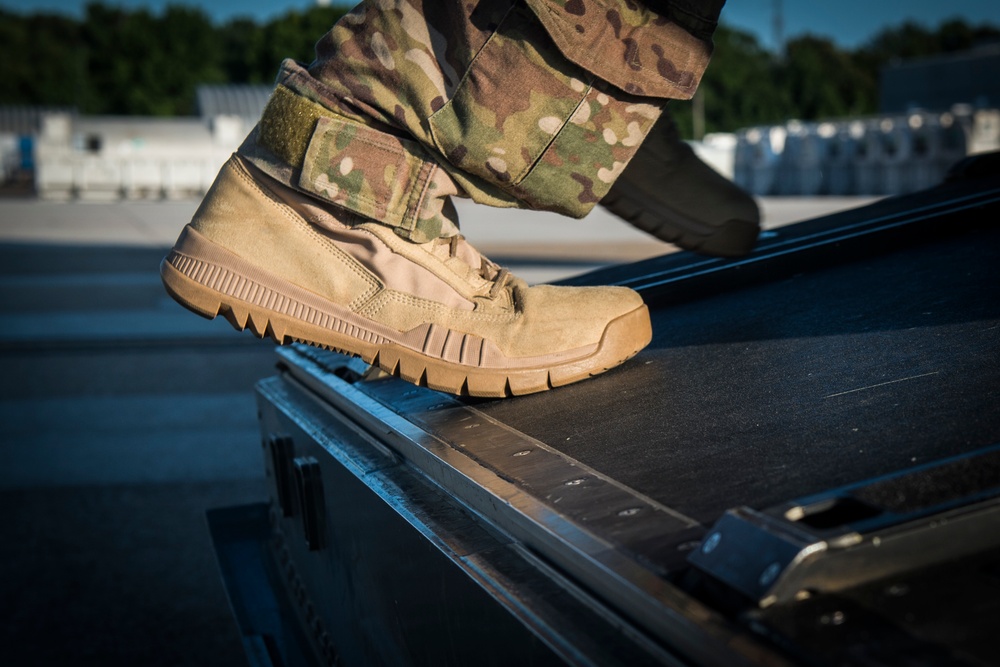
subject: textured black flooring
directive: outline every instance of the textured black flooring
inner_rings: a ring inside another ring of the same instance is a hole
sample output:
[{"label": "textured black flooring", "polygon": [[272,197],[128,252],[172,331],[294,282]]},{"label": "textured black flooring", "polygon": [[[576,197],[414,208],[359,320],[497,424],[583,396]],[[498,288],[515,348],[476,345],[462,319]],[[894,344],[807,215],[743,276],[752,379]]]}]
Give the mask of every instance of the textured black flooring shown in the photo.
[{"label": "textured black flooring", "polygon": [[998,443],[1000,435],[1000,229],[979,228],[957,235],[942,232],[922,243],[887,249],[873,256],[853,256],[749,286],[741,285],[737,271],[729,288],[693,300],[662,303],[652,294],[653,343],[625,366],[586,382],[522,398],[477,404],[486,414],[549,444],[646,495],[710,525],[727,508],[743,505],[759,508]]}]

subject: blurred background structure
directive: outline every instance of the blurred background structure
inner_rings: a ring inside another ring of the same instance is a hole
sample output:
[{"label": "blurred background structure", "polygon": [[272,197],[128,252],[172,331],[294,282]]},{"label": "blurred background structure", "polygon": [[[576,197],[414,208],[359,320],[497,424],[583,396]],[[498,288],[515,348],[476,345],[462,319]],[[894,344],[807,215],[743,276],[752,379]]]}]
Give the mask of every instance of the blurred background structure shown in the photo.
[{"label": "blurred background structure", "polygon": [[[204,6],[132,1],[115,3],[0,3],[0,178],[9,192],[35,192],[43,198],[174,198],[198,195],[210,184],[217,169],[256,121],[282,57],[311,60],[313,42],[347,9],[343,4],[286,2],[283,14],[269,3],[267,20],[250,17],[265,11],[253,3],[243,3],[241,15],[225,3]],[[1000,26],[977,18],[977,13],[999,12],[987,3],[969,0],[954,9],[964,13],[930,26],[901,14],[894,23],[875,26],[867,39],[846,46],[823,34],[824,24],[786,38],[800,3],[759,1],[738,4],[722,15],[747,21],[751,29],[724,22],[716,35],[716,54],[695,100],[670,105],[680,127],[706,161],[757,195],[885,195],[906,193],[941,179],[947,166],[962,156],[1000,148]],[[936,3],[909,3],[908,12],[944,12]],[[863,8],[873,19],[886,9]],[[760,32],[770,19],[769,38]],[[839,12],[849,14],[850,0]]]},{"label": "blurred background structure", "polygon": [[[206,509],[264,497],[252,385],[271,372],[275,357],[269,345],[185,313],[164,294],[156,273],[159,259],[191,215],[219,167],[257,120],[282,57],[309,61],[315,40],[347,9],[337,2],[228,0],[198,5],[152,0],[109,2],[0,0],[0,358],[3,364],[0,500],[8,510],[0,556],[5,575],[1,582],[0,665],[60,664],[127,665],[244,664],[240,644],[214,565],[203,516]],[[988,1],[887,3],[732,0],[717,35],[714,61],[695,100],[671,105],[672,113],[703,159],[759,196],[767,228],[934,184],[961,156],[1000,148],[1000,4]],[[462,204],[463,228],[481,250],[532,281],[548,281],[614,262],[639,260],[671,250],[600,210],[578,223],[546,214],[474,209]]]}]

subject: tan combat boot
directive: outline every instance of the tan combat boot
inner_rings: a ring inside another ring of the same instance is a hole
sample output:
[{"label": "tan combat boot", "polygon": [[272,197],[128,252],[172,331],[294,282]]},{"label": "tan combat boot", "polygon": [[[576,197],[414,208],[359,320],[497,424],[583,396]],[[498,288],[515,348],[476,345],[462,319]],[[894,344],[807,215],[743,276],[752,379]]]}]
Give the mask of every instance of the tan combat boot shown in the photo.
[{"label": "tan combat boot", "polygon": [[700,160],[688,144],[682,141],[673,120],[664,112],[621,175],[601,201],[601,205],[643,231],[685,249],[712,256],[733,257],[745,255],[753,249],[760,231],[760,211],[751,196]]},{"label": "tan combat boot", "polygon": [[239,330],[247,327],[280,343],[300,341],[354,355],[412,383],[460,395],[497,397],[535,392],[577,381],[619,365],[642,349],[652,339],[648,312],[639,295],[627,288],[530,286],[480,255],[460,235],[417,245],[400,237],[391,229],[285,187],[234,155],[225,166],[190,223],[161,265],[161,277],[169,293],[184,306],[210,319],[221,313]]}]

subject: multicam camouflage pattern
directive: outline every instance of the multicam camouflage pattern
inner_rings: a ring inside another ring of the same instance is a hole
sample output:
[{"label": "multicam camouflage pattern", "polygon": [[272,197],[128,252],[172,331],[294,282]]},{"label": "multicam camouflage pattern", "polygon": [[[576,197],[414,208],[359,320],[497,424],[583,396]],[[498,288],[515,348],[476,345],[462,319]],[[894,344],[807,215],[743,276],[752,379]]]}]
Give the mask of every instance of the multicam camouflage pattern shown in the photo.
[{"label": "multicam camouflage pattern", "polygon": [[454,183],[434,162],[424,157],[423,149],[415,142],[377,131],[354,121],[329,117],[320,118],[307,151],[299,182],[301,188],[372,220],[397,228],[403,236],[424,240],[457,233],[457,217],[449,197],[458,193]]},{"label": "multicam camouflage pattern", "polygon": [[[665,14],[649,10],[643,3],[629,0],[527,0],[564,56],[588,71],[631,94],[665,98],[688,99],[693,95],[711,55],[711,43],[696,37],[676,22],[681,19],[690,24],[690,14],[668,2],[656,3]],[[703,22],[711,21],[709,17],[699,21],[699,29]]]},{"label": "multicam camouflage pattern", "polygon": [[286,60],[279,76],[279,93],[303,103],[274,102],[240,152],[271,175],[371,219],[396,227],[400,235],[420,243],[456,231],[449,197],[455,193],[489,205],[537,208],[581,218],[606,194],[657,119],[667,99],[690,96],[708,60],[710,47],[661,15],[647,11],[631,0],[487,0],[465,4],[457,0],[367,0],[346,16],[317,44],[317,59],[308,69]]},{"label": "multicam camouflage pattern", "polygon": [[275,178],[333,203],[368,220],[375,220],[396,228],[401,236],[420,242],[458,233],[457,214],[450,198],[460,192],[456,184],[419,143],[332,112],[325,107],[279,83],[272,95],[257,126],[240,151]]}]

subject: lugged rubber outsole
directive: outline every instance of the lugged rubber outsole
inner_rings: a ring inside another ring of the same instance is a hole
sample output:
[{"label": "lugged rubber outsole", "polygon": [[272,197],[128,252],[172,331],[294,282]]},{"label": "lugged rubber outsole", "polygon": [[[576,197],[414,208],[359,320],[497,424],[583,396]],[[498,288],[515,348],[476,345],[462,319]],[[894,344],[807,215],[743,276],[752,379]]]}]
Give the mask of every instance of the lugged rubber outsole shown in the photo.
[{"label": "lugged rubber outsole", "polygon": [[[468,365],[429,355],[386,338],[378,333],[381,326],[374,322],[366,329],[331,318],[325,313],[338,307],[330,303],[326,309],[313,307],[322,298],[311,294],[303,297],[303,290],[289,283],[282,289],[281,280],[271,277],[264,283],[258,278],[265,272],[241,272],[186,257],[174,251],[161,262],[161,279],[167,291],[179,304],[209,320],[221,315],[238,330],[248,329],[258,337],[269,337],[279,344],[299,342],[358,357],[390,374],[417,385],[457,395],[484,397],[503,397],[533,393],[572,383],[604,372],[628,360],[651,341],[652,331],[647,307],[642,305],[608,323],[596,348],[588,354],[548,364],[502,368]],[[184,262],[200,264],[194,268]],[[175,264],[188,268],[183,272]]]},{"label": "lugged rubber outsole", "polygon": [[600,203],[606,209],[640,229],[664,241],[673,243],[681,248],[702,254],[718,257],[741,257],[751,252],[755,245],[760,232],[759,224],[751,221],[734,219],[715,225],[688,219],[680,213],[662,210],[654,212],[644,207],[628,192],[626,184],[616,184],[616,189],[609,192]]}]

